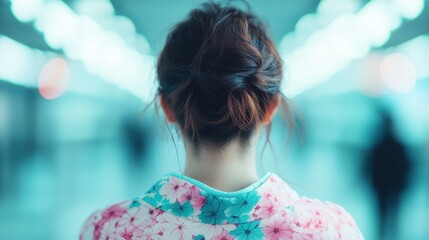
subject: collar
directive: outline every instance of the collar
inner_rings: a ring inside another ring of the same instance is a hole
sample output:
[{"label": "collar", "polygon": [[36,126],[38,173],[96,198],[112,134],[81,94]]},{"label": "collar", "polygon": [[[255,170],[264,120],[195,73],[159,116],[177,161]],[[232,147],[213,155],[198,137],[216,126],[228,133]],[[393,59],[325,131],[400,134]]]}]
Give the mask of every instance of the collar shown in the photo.
[{"label": "collar", "polygon": [[165,175],[148,190],[142,200],[153,206],[159,208],[176,216],[186,218],[190,220],[204,223],[213,224],[243,223],[262,219],[278,213],[284,212],[286,208],[291,208],[291,204],[299,198],[296,192],[289,187],[282,179],[275,174],[268,172],[256,182],[245,188],[234,192],[226,192],[215,189],[197,180],[178,173],[170,173]]}]

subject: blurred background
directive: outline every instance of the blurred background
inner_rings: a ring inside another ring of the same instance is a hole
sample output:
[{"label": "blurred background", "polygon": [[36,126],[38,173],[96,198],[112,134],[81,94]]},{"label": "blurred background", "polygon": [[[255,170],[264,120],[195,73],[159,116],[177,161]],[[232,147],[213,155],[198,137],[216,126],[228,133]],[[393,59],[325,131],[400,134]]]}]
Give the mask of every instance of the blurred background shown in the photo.
[{"label": "blurred background", "polygon": [[[184,149],[173,128],[171,137],[161,114],[151,105],[147,111],[142,111],[153,98],[155,87],[155,62],[171,27],[203,1],[143,0],[0,0],[0,239],[68,240],[77,239],[82,223],[95,209],[143,194],[157,179],[167,172],[180,170],[184,165]],[[280,115],[274,119],[271,135],[273,149],[259,150],[260,174],[270,170],[283,177],[302,195],[339,203],[353,215],[366,239],[429,239],[429,2],[422,0],[249,0],[253,10],[268,24],[270,33],[285,61],[285,80],[282,91],[289,97],[300,134],[287,135],[287,125]]]}]

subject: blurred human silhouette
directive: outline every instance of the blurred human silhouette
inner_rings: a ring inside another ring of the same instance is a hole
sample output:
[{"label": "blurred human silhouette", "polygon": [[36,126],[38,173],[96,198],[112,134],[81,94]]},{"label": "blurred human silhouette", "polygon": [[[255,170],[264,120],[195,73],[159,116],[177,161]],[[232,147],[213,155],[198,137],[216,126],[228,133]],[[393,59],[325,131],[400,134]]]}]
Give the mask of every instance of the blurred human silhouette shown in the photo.
[{"label": "blurred human silhouette", "polygon": [[393,130],[392,118],[385,112],[381,112],[381,132],[379,141],[370,149],[367,161],[367,172],[370,184],[374,191],[376,198],[379,216],[379,239],[398,239],[397,226],[399,208],[403,193],[407,186],[411,163],[407,154],[404,146],[395,136]]},{"label": "blurred human silhouette", "polygon": [[145,159],[143,158],[147,151],[149,133],[146,126],[140,122],[138,118],[134,117],[127,117],[122,124],[122,129],[124,144],[129,153],[132,167],[134,168],[136,165],[145,164],[141,162]]}]

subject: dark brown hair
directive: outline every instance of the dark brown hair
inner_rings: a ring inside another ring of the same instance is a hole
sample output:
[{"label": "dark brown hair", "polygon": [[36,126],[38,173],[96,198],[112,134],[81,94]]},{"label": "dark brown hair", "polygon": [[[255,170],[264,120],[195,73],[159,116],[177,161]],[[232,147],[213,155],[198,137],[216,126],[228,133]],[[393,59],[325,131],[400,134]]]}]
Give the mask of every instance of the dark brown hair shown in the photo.
[{"label": "dark brown hair", "polygon": [[162,95],[163,99],[171,108],[184,135],[196,146],[202,143],[212,144],[220,147],[232,140],[238,138],[243,145],[247,142],[264,115],[268,105],[276,94],[280,94],[280,89],[283,63],[272,41],[267,35],[265,26],[262,21],[249,11],[244,11],[234,6],[222,6],[218,3],[209,2],[191,11],[185,20],[177,24],[168,35],[165,45],[157,61],[158,93]]}]

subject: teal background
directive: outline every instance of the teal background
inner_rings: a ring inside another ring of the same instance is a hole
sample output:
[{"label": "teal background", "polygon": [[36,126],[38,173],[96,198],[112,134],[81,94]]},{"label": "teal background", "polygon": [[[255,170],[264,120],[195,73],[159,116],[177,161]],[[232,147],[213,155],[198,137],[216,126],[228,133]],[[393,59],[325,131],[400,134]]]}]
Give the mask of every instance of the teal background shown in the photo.
[{"label": "teal background", "polygon": [[[141,195],[165,173],[181,171],[184,167],[184,148],[173,126],[167,127],[161,112],[157,112],[153,104],[143,111],[152,99],[155,88],[153,70],[154,60],[162,48],[169,29],[202,1],[144,0],[69,0],[65,1],[23,0],[0,0],[0,239],[69,240],[77,238],[84,220],[96,209]],[[274,118],[270,138],[273,145],[262,152],[265,137],[258,144],[258,169],[261,176],[269,170],[284,178],[300,195],[339,203],[353,215],[366,239],[378,239],[377,211],[374,193],[368,185],[365,163],[370,149],[380,138],[382,124],[378,109],[382,108],[392,116],[395,136],[404,146],[412,164],[409,183],[398,209],[397,239],[428,239],[429,189],[429,11],[428,1],[306,0],[272,0],[264,1],[250,0],[251,7],[268,25],[270,34],[285,61],[284,93],[289,97],[293,116],[298,122],[293,132],[279,114]],[[42,69],[48,61],[56,57],[64,58],[69,70],[69,80],[64,92],[54,99],[46,99],[39,90]],[[411,63],[412,69],[395,79],[393,87],[380,78],[382,70],[409,69]],[[393,54],[400,54],[399,64],[382,68],[379,61]],[[362,9],[377,9],[365,15],[368,24],[360,28],[352,23],[355,16],[364,16]],[[70,24],[79,18],[89,30]],[[97,32],[90,27],[98,23]],[[400,3],[403,8],[392,8]]]}]

